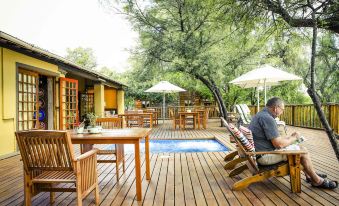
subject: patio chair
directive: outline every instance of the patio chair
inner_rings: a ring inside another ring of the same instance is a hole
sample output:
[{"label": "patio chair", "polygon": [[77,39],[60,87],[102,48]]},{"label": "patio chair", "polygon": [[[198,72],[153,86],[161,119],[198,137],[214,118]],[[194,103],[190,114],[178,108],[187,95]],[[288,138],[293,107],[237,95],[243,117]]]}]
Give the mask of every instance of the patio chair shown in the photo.
[{"label": "patio chair", "polygon": [[[110,149],[100,149],[97,153],[97,155],[114,155],[116,159],[98,159],[97,162],[100,163],[115,163],[116,165],[116,174],[117,182],[119,179],[119,174],[120,164],[122,163],[123,168],[123,172],[125,172],[125,166],[124,149],[124,145],[122,144],[115,144],[115,148],[114,149],[108,148]],[[122,128],[123,123],[122,118],[97,118],[96,124],[102,126],[103,129],[113,129]]]},{"label": "patio chair", "polygon": [[[252,117],[250,113],[251,113],[250,109],[249,108],[246,104],[238,104],[240,105],[236,105],[236,109],[239,114],[240,119],[238,121],[238,125],[242,125],[247,126],[250,124]],[[278,126],[283,126],[285,134],[287,134],[287,130],[286,123],[283,121],[278,120],[280,119],[276,119],[276,122]]]},{"label": "patio chair", "polygon": [[173,128],[176,129],[177,125],[178,126],[180,130],[180,119],[178,113],[173,110],[169,110],[169,115],[172,120],[173,124]]},{"label": "patio chair", "polygon": [[[246,188],[253,183],[260,182],[272,177],[277,177],[289,175],[290,179],[291,191],[294,193],[301,193],[301,182],[300,171],[302,170],[302,166],[300,164],[300,158],[301,154],[308,153],[303,150],[290,151],[292,150],[280,151],[275,151],[255,152],[255,148],[253,148],[246,137],[235,127],[231,124],[229,124],[222,118],[223,123],[234,138],[237,144],[238,154],[245,157],[247,159],[246,164],[247,168],[252,172],[252,176],[247,177],[240,180],[233,185],[233,190],[242,190]],[[279,163],[274,165],[264,166],[258,165],[256,161],[256,155],[262,155],[265,154],[282,154],[287,155],[288,161]],[[239,173],[245,169],[241,168]]]},{"label": "patio chair", "polygon": [[[95,202],[97,206],[99,203],[99,193],[96,158],[97,149],[92,150],[75,158],[73,147],[69,134],[65,131],[33,130],[31,131],[24,131],[16,132],[16,138],[23,162],[24,170],[24,191],[25,205],[31,205],[31,198],[41,192],[50,192],[50,203],[54,203],[54,192],[76,192],[77,198],[77,205],[82,205],[82,200],[93,190],[95,190]],[[56,187],[61,183],[71,183],[76,187]]]},{"label": "patio chair", "polygon": [[[125,118],[127,127],[143,127],[143,121],[144,121],[142,116],[134,115],[136,116],[126,116]],[[129,111],[125,111],[126,114],[136,114],[143,113],[143,110],[141,110],[135,111],[131,110]]]},{"label": "patio chair", "polygon": [[207,128],[207,124],[209,113],[209,109],[207,108],[205,109],[198,109],[194,110],[199,112],[198,122],[200,122],[200,123],[203,127],[205,129]]}]

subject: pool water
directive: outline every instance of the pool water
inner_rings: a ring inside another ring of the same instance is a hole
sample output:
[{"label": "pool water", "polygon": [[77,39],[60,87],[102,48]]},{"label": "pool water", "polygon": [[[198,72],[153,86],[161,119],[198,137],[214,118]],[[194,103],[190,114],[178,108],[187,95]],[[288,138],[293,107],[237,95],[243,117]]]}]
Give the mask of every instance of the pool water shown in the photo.
[{"label": "pool water", "polygon": [[[169,153],[190,152],[211,152],[228,151],[229,149],[215,140],[150,140],[150,152],[153,153]],[[126,154],[127,153],[134,153],[134,145],[129,144],[125,144],[124,149]],[[140,150],[143,151],[145,150],[145,145],[143,141],[140,145]]]}]

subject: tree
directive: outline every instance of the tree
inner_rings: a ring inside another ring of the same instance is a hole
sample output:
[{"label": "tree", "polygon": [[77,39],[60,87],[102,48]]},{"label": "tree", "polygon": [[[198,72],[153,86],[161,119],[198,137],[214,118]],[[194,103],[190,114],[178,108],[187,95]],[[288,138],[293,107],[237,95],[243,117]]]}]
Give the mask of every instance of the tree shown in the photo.
[{"label": "tree", "polygon": [[321,107],[321,103],[318,92],[317,92],[315,75],[316,73],[315,67],[316,63],[317,47],[317,43],[318,27],[335,33],[339,33],[339,2],[332,0],[320,0],[306,1],[292,0],[288,1],[272,0],[263,0],[261,1],[246,1],[258,8],[262,5],[265,10],[273,12],[273,16],[277,14],[288,24],[293,27],[311,27],[313,32],[312,35],[312,50],[310,60],[310,66],[307,84],[308,88],[307,91],[313,102],[320,120],[327,134],[338,159],[339,161],[339,147],[337,139],[336,141],[336,136],[333,130],[330,126]]},{"label": "tree", "polygon": [[[265,10],[270,11],[281,16],[282,19],[292,27],[307,27],[314,28],[314,26],[331,31],[335,33],[339,33],[339,2],[336,0],[291,0],[287,1],[275,0],[252,0],[253,3],[258,5],[259,7],[263,6]],[[312,17],[312,13],[316,14],[316,18],[314,20]]]},{"label": "tree", "polygon": [[78,47],[74,49],[68,48],[67,49],[67,56],[66,54],[65,58],[85,68],[92,70],[97,66],[96,59],[95,55],[94,54],[93,49],[89,48]]},{"label": "tree", "polygon": [[[240,65],[257,52],[261,47],[266,37],[266,33],[271,27],[263,22],[255,33],[251,33],[253,28],[259,25],[255,25],[255,18],[251,21],[242,22],[240,16],[235,16],[232,9],[234,5],[231,1],[201,1],[189,0],[185,1],[181,0],[173,1],[156,1],[149,4],[141,4],[137,1],[133,0],[127,0],[123,6],[125,10],[120,12],[127,14],[135,29],[139,32],[141,39],[141,45],[138,52],[146,58],[143,66],[146,68],[156,68],[164,72],[181,72],[189,75],[194,78],[199,80],[208,88],[218,104],[221,116],[226,117],[227,111],[220,88],[225,84],[224,70],[234,68],[240,70]],[[238,6],[238,11],[242,8]],[[246,16],[246,12],[241,13]],[[230,78],[225,82],[230,82]]]},{"label": "tree", "polygon": [[335,34],[328,32],[326,32],[321,36],[318,48],[319,48],[319,52],[317,54],[318,61],[316,63],[316,69],[317,67],[316,74],[317,78],[316,87],[319,88],[319,96],[323,102],[339,102],[339,96],[338,92],[339,86],[339,46],[336,42]]}]

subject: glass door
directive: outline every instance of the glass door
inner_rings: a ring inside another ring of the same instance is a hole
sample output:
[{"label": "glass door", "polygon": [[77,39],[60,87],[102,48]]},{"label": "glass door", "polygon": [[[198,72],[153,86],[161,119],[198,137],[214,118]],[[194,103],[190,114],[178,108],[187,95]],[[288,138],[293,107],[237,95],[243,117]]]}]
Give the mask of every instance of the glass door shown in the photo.
[{"label": "glass door", "polygon": [[78,107],[78,80],[66,78],[59,78],[60,88],[60,129],[63,130],[73,129],[78,123],[79,122]]},{"label": "glass door", "polygon": [[28,70],[19,69],[18,76],[18,127],[17,129],[18,131],[34,129],[34,128],[38,129],[40,128],[39,123],[39,115],[38,92],[39,78],[38,73],[27,71]]}]

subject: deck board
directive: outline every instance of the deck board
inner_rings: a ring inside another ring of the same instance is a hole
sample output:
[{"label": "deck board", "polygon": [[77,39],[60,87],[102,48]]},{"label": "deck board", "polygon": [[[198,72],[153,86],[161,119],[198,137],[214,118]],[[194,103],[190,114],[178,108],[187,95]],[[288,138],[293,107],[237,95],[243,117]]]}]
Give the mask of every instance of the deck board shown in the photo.
[{"label": "deck board", "polygon": [[[289,177],[272,178],[263,182],[257,183],[242,191],[235,191],[231,190],[234,182],[249,175],[249,170],[232,178],[228,178],[228,171],[222,169],[225,163],[223,159],[228,152],[205,152],[201,153],[151,153],[151,181],[146,181],[144,154],[141,158],[142,186],[143,198],[141,202],[136,201],[134,154],[126,154],[126,172],[122,174],[119,182],[116,181],[115,164],[98,164],[98,174],[101,205],[164,205],[168,206],[181,205],[261,205],[269,206],[274,205],[339,205],[339,190],[323,190],[315,188],[304,181],[305,177],[302,173],[302,193],[294,194],[290,192]],[[309,150],[315,169],[319,172],[327,174],[330,179],[339,179],[339,165],[325,132],[317,130],[293,127],[288,126],[289,133],[296,130],[302,133],[308,140],[302,144]],[[0,205],[23,205],[23,170],[19,155],[0,160]],[[169,121],[154,128],[150,139],[216,139],[233,150],[235,146],[229,143],[229,135],[225,132],[225,128],[221,128],[219,120],[210,120],[207,129],[195,130],[191,128],[184,130],[173,130],[172,125]],[[56,193],[56,201],[54,205],[75,205],[75,193]],[[32,205],[49,205],[49,193],[42,193],[32,199]],[[92,192],[83,202],[83,205],[94,205],[94,196]],[[75,146],[78,154],[78,146]],[[71,185],[63,185],[67,188]]]}]

